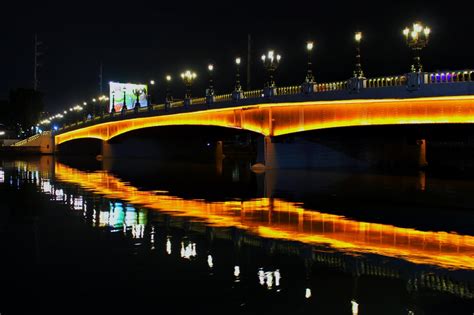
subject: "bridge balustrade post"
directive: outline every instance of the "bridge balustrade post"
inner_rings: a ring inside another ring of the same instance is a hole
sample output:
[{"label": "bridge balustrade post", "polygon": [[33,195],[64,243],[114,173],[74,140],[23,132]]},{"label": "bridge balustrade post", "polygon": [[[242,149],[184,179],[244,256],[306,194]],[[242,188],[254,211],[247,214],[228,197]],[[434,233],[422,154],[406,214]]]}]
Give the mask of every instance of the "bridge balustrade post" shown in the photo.
[{"label": "bridge balustrade post", "polygon": [[315,86],[316,84],[313,82],[303,82],[301,86],[301,92],[304,94],[310,94],[315,92],[316,91]]},{"label": "bridge balustrade post", "polygon": [[272,97],[277,95],[276,87],[274,86],[265,86],[263,90],[264,97]]},{"label": "bridge balustrade post", "polygon": [[350,93],[359,93],[361,89],[368,87],[367,86],[367,79],[363,77],[352,77],[354,78],[350,78],[347,82],[347,89],[348,89]]},{"label": "bridge balustrade post", "polygon": [[234,90],[232,93],[232,99],[233,101],[237,101],[242,99],[244,98],[243,91],[241,90]]},{"label": "bridge balustrade post", "polygon": [[189,108],[189,107],[192,103],[192,99],[190,98],[185,98],[183,104],[184,104],[184,108],[187,108],[185,109]]},{"label": "bridge balustrade post", "polygon": [[406,75],[407,80],[406,82],[408,91],[415,91],[421,88],[422,85],[428,83],[428,73],[422,72],[411,72],[407,74]]},{"label": "bridge balustrade post", "polygon": [[215,99],[214,90],[212,88],[208,88],[207,90],[206,88],[206,104],[209,108],[211,104],[215,103]]}]

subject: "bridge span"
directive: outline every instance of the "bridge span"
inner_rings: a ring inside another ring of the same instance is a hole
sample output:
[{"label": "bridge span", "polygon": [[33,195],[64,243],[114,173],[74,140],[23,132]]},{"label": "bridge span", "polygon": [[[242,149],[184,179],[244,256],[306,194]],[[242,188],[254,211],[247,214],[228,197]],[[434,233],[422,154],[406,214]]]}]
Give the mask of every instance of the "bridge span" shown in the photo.
[{"label": "bridge span", "polygon": [[356,126],[393,125],[420,124],[458,123],[474,123],[474,94],[464,96],[447,96],[400,99],[361,99],[326,101],[287,102],[277,103],[261,103],[253,105],[237,105],[213,109],[205,109],[197,108],[193,111],[183,111],[172,113],[161,113],[157,115],[120,119],[91,125],[69,131],[61,132],[54,137],[57,145],[69,141],[82,138],[94,138],[106,141],[130,131],[151,127],[177,125],[192,125],[215,126],[241,129],[255,132],[267,136],[278,136],[319,129]]}]

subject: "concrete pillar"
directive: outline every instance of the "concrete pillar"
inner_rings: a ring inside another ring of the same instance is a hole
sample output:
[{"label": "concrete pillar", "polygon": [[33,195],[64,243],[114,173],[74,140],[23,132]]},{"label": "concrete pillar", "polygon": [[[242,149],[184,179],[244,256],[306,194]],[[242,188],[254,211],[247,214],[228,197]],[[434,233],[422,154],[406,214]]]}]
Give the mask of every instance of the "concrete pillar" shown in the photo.
[{"label": "concrete pillar", "polygon": [[422,139],[417,141],[417,145],[419,146],[419,167],[422,168],[427,166],[428,164],[426,157],[426,140],[424,139]]},{"label": "concrete pillar", "polygon": [[255,170],[264,169],[271,169],[278,168],[275,151],[275,146],[272,140],[272,137],[268,136],[260,136],[257,141],[257,157],[256,164],[251,167]]},{"label": "concrete pillar", "polygon": [[112,158],[113,156],[111,145],[108,141],[102,141],[102,147],[101,152],[102,158]]}]

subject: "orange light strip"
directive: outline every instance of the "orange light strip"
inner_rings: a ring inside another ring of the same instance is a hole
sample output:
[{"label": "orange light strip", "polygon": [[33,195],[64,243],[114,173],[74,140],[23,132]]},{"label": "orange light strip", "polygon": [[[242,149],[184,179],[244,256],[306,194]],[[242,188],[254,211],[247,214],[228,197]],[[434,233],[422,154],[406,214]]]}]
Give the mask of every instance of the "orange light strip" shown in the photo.
[{"label": "orange light strip", "polygon": [[474,236],[443,232],[429,232],[383,224],[355,221],[342,216],[307,210],[300,204],[279,199],[262,198],[245,201],[212,202],[201,200],[190,200],[151,191],[141,191],[104,171],[86,173],[56,162],[55,173],[58,180],[78,185],[88,190],[111,199],[119,199],[132,204],[180,216],[192,217],[217,227],[237,227],[263,237],[290,240],[311,244],[326,245],[333,249],[356,254],[365,254],[369,253],[404,259],[414,263],[427,264],[456,269],[474,269]]},{"label": "orange light strip", "polygon": [[403,99],[323,101],[269,104],[261,104],[199,111],[148,117],[136,118],[104,123],[62,133],[54,137],[56,145],[72,140],[82,138],[94,138],[106,141],[121,134],[138,129],[161,126],[182,125],[216,126],[248,130],[268,136],[278,136],[303,131],[339,127],[378,125],[432,124],[449,123],[474,123],[474,95],[465,96],[434,97]]}]

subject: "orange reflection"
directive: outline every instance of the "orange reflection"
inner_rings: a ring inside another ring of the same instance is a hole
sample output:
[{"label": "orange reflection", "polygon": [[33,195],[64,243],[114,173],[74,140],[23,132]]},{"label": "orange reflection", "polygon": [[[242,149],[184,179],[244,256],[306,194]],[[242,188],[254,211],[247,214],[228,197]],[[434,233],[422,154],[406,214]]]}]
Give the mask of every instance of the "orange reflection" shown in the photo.
[{"label": "orange reflection", "polygon": [[331,101],[318,101],[291,103],[263,104],[217,109],[121,120],[99,124],[55,135],[55,143],[60,144],[67,141],[82,138],[95,138],[103,140],[107,140],[129,131],[150,127],[176,125],[195,125],[216,126],[241,129],[252,131],[268,136],[275,136],[310,130],[340,127],[374,125],[432,124],[445,123],[474,123],[474,95],[464,96],[438,97],[403,99],[355,100]]},{"label": "orange reflection", "polygon": [[242,201],[209,202],[202,200],[187,200],[160,192],[142,191],[120,180],[104,171],[88,173],[57,163],[55,167],[56,176],[58,180],[79,185],[86,189],[112,199],[120,199],[132,204],[170,213],[175,216],[189,216],[218,227],[237,227],[264,237],[298,241],[311,244],[326,245],[334,249],[356,254],[361,253],[365,254],[370,253],[399,258],[415,263],[431,264],[446,268],[465,269],[474,269],[474,236],[443,232],[426,232],[408,228],[403,228],[383,224],[355,221],[341,216],[303,209],[302,204],[276,199],[264,198]]}]

